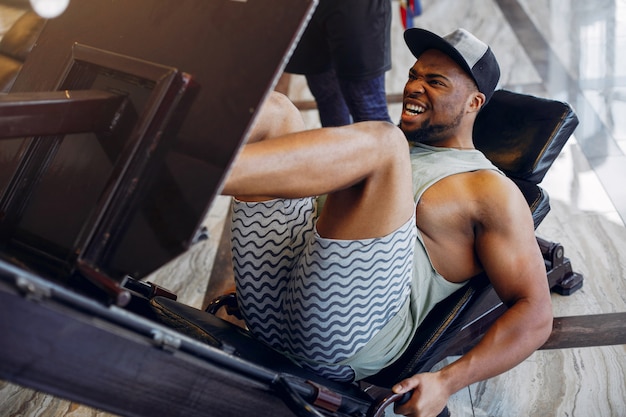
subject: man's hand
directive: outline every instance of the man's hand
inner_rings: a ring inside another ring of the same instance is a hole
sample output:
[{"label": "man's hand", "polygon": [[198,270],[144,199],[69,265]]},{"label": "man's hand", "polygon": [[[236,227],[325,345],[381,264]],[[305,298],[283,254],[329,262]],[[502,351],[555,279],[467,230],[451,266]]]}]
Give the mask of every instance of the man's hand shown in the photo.
[{"label": "man's hand", "polygon": [[401,405],[396,404],[394,408],[394,413],[408,416],[431,417],[436,417],[444,409],[451,394],[447,388],[440,372],[417,374],[410,378],[404,380],[397,384],[393,388],[393,392],[399,394],[413,391],[409,400],[405,403]]}]

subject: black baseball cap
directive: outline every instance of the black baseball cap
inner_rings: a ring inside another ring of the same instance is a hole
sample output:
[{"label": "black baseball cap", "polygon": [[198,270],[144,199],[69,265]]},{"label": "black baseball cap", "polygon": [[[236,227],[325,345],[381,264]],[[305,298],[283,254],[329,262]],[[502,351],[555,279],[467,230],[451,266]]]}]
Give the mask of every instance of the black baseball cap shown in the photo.
[{"label": "black baseball cap", "polygon": [[404,31],[404,40],[412,53],[417,59],[427,49],[437,49],[449,56],[472,77],[480,92],[486,96],[486,103],[490,99],[498,83],[500,75],[500,69],[497,61],[490,47],[465,29],[458,29],[448,35],[441,37],[429,31],[417,27]]}]

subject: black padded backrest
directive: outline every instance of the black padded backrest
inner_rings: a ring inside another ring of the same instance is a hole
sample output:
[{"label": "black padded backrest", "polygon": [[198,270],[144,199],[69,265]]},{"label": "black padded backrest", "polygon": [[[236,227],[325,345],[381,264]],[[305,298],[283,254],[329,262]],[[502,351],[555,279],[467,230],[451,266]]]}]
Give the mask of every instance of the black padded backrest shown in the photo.
[{"label": "black padded backrest", "polygon": [[558,155],[578,124],[578,118],[569,105],[563,102],[526,95],[505,90],[497,90],[488,104],[478,115],[474,129],[474,143],[492,162],[512,178],[522,179],[537,184],[541,182],[550,166]]}]

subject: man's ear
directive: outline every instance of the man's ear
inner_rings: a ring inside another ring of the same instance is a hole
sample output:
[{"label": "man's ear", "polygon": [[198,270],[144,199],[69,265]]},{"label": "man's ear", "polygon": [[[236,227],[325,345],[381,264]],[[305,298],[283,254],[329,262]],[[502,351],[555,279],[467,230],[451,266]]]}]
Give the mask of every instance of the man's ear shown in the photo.
[{"label": "man's ear", "polygon": [[477,112],[485,105],[486,101],[486,96],[482,93],[477,91],[471,94],[469,105],[470,111],[475,112]]}]

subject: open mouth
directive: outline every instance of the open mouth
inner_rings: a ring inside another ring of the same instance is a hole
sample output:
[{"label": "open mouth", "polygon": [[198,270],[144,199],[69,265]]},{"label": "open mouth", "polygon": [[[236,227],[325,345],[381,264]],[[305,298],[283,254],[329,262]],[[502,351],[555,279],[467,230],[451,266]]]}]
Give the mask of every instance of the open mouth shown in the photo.
[{"label": "open mouth", "polygon": [[426,109],[423,107],[419,105],[408,103],[407,103],[404,108],[404,112],[410,115],[416,115],[424,113]]}]

